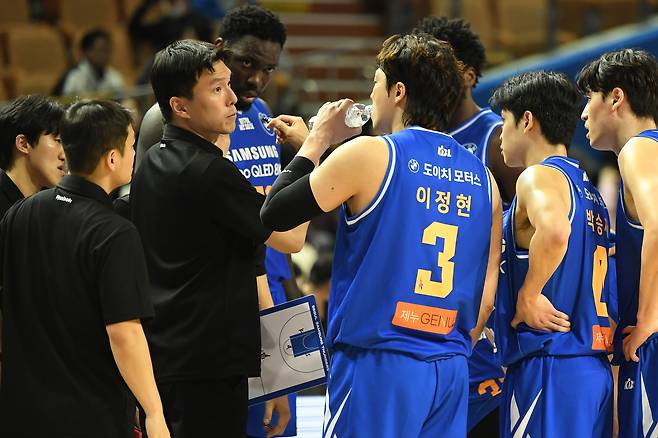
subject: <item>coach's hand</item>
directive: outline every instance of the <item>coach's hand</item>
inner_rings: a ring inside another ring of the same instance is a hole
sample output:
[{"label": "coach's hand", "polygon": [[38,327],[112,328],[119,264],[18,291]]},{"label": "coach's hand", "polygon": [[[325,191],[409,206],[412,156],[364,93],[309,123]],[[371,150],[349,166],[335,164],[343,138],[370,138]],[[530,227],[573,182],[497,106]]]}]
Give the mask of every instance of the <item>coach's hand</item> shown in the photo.
[{"label": "coach's hand", "polygon": [[654,324],[654,326],[646,325],[638,322],[637,326],[628,326],[623,329],[622,334],[627,336],[624,337],[622,346],[624,355],[626,360],[629,361],[639,362],[639,358],[636,351],[644,344],[649,337],[658,331],[658,324]]},{"label": "coach's hand", "polygon": [[[291,418],[291,414],[287,395],[282,396],[265,402],[265,411],[263,419],[264,428],[267,438],[282,434]],[[276,411],[278,415],[278,422],[275,426],[271,424],[272,415],[273,411]]]},{"label": "coach's hand", "polygon": [[275,130],[276,136],[276,141],[279,145],[285,143],[291,145],[295,150],[299,150],[306,139],[308,137],[309,131],[303,119],[297,116],[284,115],[280,115],[270,120],[268,128]]},{"label": "coach's hand", "polygon": [[540,293],[525,293],[520,290],[516,307],[516,313],[511,323],[512,327],[516,329],[519,324],[523,322],[530,327],[539,330],[554,332],[568,332],[570,328],[569,316],[555,308],[547,297]]}]

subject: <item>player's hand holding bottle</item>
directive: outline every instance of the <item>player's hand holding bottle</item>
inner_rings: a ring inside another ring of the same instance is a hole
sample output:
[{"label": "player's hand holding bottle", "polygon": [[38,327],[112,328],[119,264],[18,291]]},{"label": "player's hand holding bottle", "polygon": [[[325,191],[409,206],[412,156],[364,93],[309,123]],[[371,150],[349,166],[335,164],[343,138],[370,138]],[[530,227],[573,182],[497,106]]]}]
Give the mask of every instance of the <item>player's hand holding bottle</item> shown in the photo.
[{"label": "player's hand holding bottle", "polygon": [[306,157],[317,163],[322,155],[331,145],[340,143],[347,139],[360,134],[362,130],[361,127],[350,127],[346,126],[345,121],[346,111],[355,103],[350,99],[343,99],[338,101],[325,103],[318,112],[314,120],[313,126],[307,138],[298,154]]}]

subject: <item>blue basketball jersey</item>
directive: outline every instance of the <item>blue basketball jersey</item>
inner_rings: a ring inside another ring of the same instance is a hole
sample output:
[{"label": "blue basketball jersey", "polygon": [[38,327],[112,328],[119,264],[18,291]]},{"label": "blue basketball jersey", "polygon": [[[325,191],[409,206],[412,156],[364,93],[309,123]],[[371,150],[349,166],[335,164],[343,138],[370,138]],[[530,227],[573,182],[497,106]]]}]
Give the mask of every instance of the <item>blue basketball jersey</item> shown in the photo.
[{"label": "blue basketball jersey", "polygon": [[[266,195],[281,171],[280,156],[280,145],[276,144],[274,131],[266,127],[270,114],[262,99],[257,99],[248,111],[238,112],[235,131],[230,136],[230,147],[226,157],[231,159],[256,190]],[[281,281],[291,277],[289,266],[285,255],[267,246],[265,262],[268,283],[274,304],[279,304],[285,302],[286,298]],[[262,424],[264,405],[250,406],[247,428],[249,436],[265,436]],[[291,419],[285,431],[282,436],[296,436],[296,423],[295,394],[290,395]]]},{"label": "blue basketball jersey", "polygon": [[491,224],[491,188],[488,174],[483,164],[448,135],[418,127],[411,127],[384,138],[389,147],[389,164],[380,189],[370,205],[357,215],[351,215],[344,205],[341,210],[335,248],[329,309],[328,338],[330,346],[344,344],[366,349],[382,349],[406,353],[422,360],[432,360],[457,354],[469,355],[471,350],[470,331],[476,324],[487,266]]},{"label": "blue basketball jersey", "polygon": [[[616,253],[618,305],[619,323],[615,335],[615,363],[623,359],[621,331],[627,326],[636,324],[639,300],[639,289],[641,265],[641,255],[643,240],[643,226],[627,216],[625,209],[623,184],[620,180],[620,191],[617,210],[616,231]],[[648,130],[640,133],[636,137],[648,138],[658,142],[658,130]],[[658,334],[653,334],[650,339],[658,337]]]},{"label": "blue basketball jersey", "polygon": [[609,288],[608,292],[608,296],[605,300],[610,318],[617,324],[619,323],[618,308],[617,278],[616,255],[616,231],[611,229],[609,234],[610,242],[610,250],[615,249],[615,255],[609,256],[608,263]]},{"label": "blue basketball jersey", "polygon": [[[502,118],[489,108],[483,108],[478,112],[450,133],[455,140],[476,156],[486,165],[488,160],[488,147],[495,129],[502,126]],[[499,360],[496,356],[493,344],[483,335],[475,346],[469,360],[469,380],[471,385],[478,385],[491,379],[496,379],[504,376]]]},{"label": "blue basketball jersey", "polygon": [[609,280],[607,273],[609,238],[609,218],[603,199],[575,160],[564,157],[550,157],[540,164],[559,170],[567,179],[570,189],[571,206],[569,217],[571,228],[567,251],[561,263],[546,284],[542,292],[551,302],[555,308],[569,315],[572,329],[566,333],[555,333],[535,330],[522,323],[514,330],[510,325],[515,313],[518,294],[528,272],[528,251],[517,248],[514,236],[514,214],[516,206],[516,197],[513,201],[512,208],[504,215],[503,226],[504,247],[496,304],[495,331],[497,346],[500,350],[503,364],[510,365],[528,356],[567,356],[603,354],[610,348],[611,340],[607,309],[604,298],[608,296]]},{"label": "blue basketball jersey", "polygon": [[501,117],[489,108],[482,108],[479,112],[449,133],[455,140],[481,160],[486,166],[488,163],[488,149],[491,138],[496,128],[501,127],[503,122]]},{"label": "blue basketball jersey", "polygon": [[[267,194],[277,177],[281,173],[280,152],[280,146],[275,142],[276,137],[274,131],[266,127],[270,112],[261,99],[257,99],[247,111],[238,112],[235,131],[230,136],[230,146],[227,156],[235,164],[254,187],[262,194]],[[276,305],[285,300],[285,293],[282,297],[282,287],[278,283],[291,277],[288,261],[285,255],[267,247],[266,252],[266,267],[268,282]]]}]

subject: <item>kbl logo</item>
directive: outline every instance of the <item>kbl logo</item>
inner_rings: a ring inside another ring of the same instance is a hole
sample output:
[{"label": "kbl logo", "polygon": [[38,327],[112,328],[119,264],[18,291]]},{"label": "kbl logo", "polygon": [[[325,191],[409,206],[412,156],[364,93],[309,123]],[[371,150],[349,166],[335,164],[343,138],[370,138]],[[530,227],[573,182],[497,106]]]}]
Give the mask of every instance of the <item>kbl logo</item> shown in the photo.
[{"label": "kbl logo", "polygon": [[442,145],[441,145],[438,147],[437,154],[442,157],[446,157],[451,158],[451,150],[447,148]]}]

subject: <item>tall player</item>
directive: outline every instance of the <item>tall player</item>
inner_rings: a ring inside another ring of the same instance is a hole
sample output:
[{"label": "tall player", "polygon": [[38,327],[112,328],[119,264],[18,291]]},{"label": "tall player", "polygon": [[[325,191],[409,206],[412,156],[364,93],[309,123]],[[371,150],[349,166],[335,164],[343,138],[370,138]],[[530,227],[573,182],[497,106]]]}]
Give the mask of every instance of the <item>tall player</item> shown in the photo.
[{"label": "tall player", "polygon": [[[222,141],[230,140],[230,146],[226,157],[232,161],[255,188],[262,194],[266,194],[281,170],[280,157],[281,146],[275,142],[275,133],[266,127],[270,112],[265,103],[259,96],[263,93],[279,63],[279,57],[286,40],[286,29],[279,19],[267,9],[252,5],[246,5],[229,11],[222,21],[219,35],[223,40],[225,46],[233,55],[225,62],[231,71],[231,87],[237,97],[236,108],[238,112],[235,129],[228,139],[223,136]],[[267,277],[258,277],[259,301],[262,309],[285,301],[286,297],[282,282],[292,277],[286,255],[268,247],[265,261]],[[137,166],[148,149],[160,141],[162,134],[162,117],[157,103],[147,113],[141,126],[137,149]],[[249,409],[248,435],[255,437],[265,436],[264,424],[279,424],[276,411],[272,413],[273,403],[253,406]],[[276,431],[281,436],[296,436],[296,398],[294,393],[287,397],[289,401],[290,420],[284,432]],[[273,432],[270,427],[266,427],[268,434]]]},{"label": "tall player", "polygon": [[472,90],[476,87],[486,63],[485,49],[478,35],[470,28],[470,24],[462,19],[449,19],[445,17],[430,16],[423,19],[416,25],[414,32],[428,33],[438,39],[449,42],[453,48],[455,55],[464,65],[463,77],[465,86],[461,101],[449,123],[449,134],[476,156],[490,169],[499,186],[503,201],[507,204],[511,201],[515,193],[516,182],[522,170],[510,167],[506,165],[500,152],[500,133],[502,125],[502,119],[488,107],[482,108],[477,105],[472,96]]},{"label": "tall player", "polygon": [[567,157],[568,145],[579,120],[581,96],[575,85],[562,74],[547,72],[534,72],[512,77],[493,93],[491,103],[501,109],[504,122],[502,132],[502,150],[506,164],[525,168],[517,183],[516,196],[503,221],[504,253],[496,302],[496,342],[507,370],[501,404],[500,432],[502,437],[610,437],[612,432],[612,377],[606,354],[611,341],[606,303],[601,299],[607,295],[607,275],[609,219],[603,200],[576,160]]},{"label": "tall player", "polygon": [[[429,34],[440,40],[447,41],[452,46],[456,56],[464,65],[463,75],[465,88],[461,101],[450,122],[449,132],[451,136],[475,155],[490,169],[500,188],[503,200],[506,206],[514,196],[516,180],[522,169],[505,166],[500,150],[500,132],[503,119],[489,108],[480,108],[473,100],[472,91],[481,76],[486,61],[484,48],[478,35],[471,30],[470,25],[462,19],[430,16],[422,19],[413,31]],[[475,345],[469,361],[469,410],[468,423],[469,437],[485,436],[491,438],[494,430],[498,430],[498,425],[501,385],[504,375],[492,343],[484,333]]]},{"label": "tall player", "polygon": [[613,151],[617,155],[621,175],[619,203],[617,208],[616,251],[619,323],[614,336],[615,363],[620,365],[618,383],[619,437],[658,437],[658,331],[658,211],[656,207],[658,188],[658,131],[656,127],[656,109],[658,105],[658,65],[654,56],[642,50],[624,49],[603,55],[583,68],[577,79],[579,88],[587,95],[588,101],[582,115],[591,145],[596,149]]},{"label": "tall player", "polygon": [[[386,40],[378,56],[372,96],[374,130],[393,134],[382,137],[358,137],[335,150],[320,166],[315,167],[328,146],[359,133],[359,129],[345,127],[344,116],[352,101],[346,100],[324,104],[311,131],[294,160],[277,179],[260,213],[264,223],[277,229],[285,229],[341,206],[341,216],[336,242],[329,309],[328,342],[333,351],[324,424],[324,437],[373,437],[466,436],[468,378],[466,358],[471,352],[471,331],[479,332],[489,314],[478,314],[483,293],[492,301],[498,273],[501,232],[501,205],[496,184],[482,163],[446,134],[449,118],[459,101],[463,84],[461,67],[448,44],[426,35],[394,36]],[[273,122],[277,129],[285,128],[286,116],[281,116]]]}]

